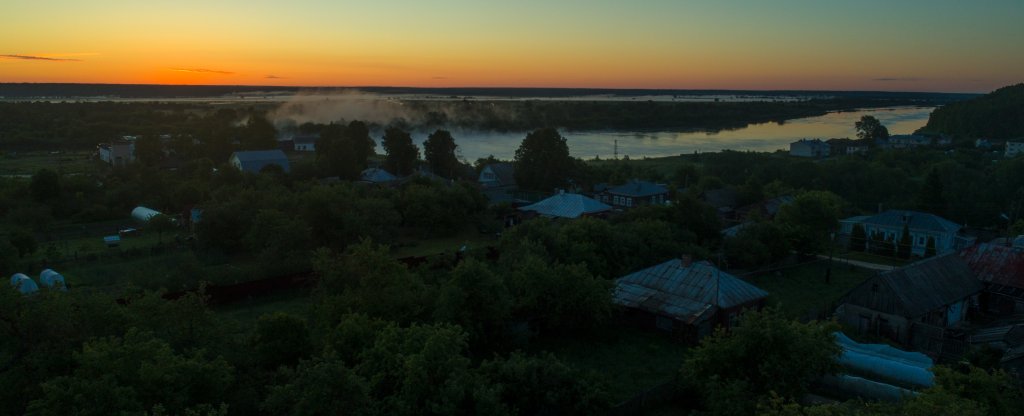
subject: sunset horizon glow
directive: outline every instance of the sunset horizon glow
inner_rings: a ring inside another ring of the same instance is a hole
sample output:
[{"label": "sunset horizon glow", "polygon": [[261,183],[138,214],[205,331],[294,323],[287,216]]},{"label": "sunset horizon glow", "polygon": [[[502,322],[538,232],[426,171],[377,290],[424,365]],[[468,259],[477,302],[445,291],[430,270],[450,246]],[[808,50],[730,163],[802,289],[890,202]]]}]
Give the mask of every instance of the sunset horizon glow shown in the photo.
[{"label": "sunset horizon glow", "polygon": [[113,0],[44,2],[13,1],[0,7],[0,82],[331,87],[392,86],[400,87],[763,90],[846,90],[980,93],[1024,81],[1024,24],[1024,3],[1012,0],[975,3],[952,1],[907,1],[896,4],[875,0],[843,3],[792,0],[772,2],[652,1],[638,4],[621,1],[590,1],[491,3],[456,0],[431,2],[399,1],[380,4],[298,0],[283,6],[279,2],[227,0],[212,3],[192,0],[135,2]]}]

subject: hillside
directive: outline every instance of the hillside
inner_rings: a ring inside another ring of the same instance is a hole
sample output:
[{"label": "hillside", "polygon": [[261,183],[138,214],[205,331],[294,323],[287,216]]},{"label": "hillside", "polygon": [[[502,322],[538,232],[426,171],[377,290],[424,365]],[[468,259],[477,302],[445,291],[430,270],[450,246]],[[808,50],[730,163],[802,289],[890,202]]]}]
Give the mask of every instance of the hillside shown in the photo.
[{"label": "hillside", "polygon": [[937,109],[932,113],[926,126],[921,129],[922,132],[942,133],[967,138],[979,137],[1001,139],[1010,139],[1024,136],[1024,83],[1001,88],[988,94],[972,99],[951,103]]}]

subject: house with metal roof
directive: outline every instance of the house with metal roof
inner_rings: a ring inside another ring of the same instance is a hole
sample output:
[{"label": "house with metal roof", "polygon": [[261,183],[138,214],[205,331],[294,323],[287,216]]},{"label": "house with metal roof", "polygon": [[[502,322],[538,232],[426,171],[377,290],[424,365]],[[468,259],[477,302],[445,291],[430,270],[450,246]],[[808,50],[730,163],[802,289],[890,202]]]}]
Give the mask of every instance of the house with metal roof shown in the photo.
[{"label": "house with metal roof", "polygon": [[273,150],[243,151],[234,152],[229,159],[229,163],[237,169],[249,173],[259,173],[266,167],[270,165],[277,165],[285,172],[290,172],[290,164],[284,152],[279,149]]},{"label": "house with metal roof", "polygon": [[767,292],[730,274],[723,272],[707,261],[692,262],[686,259],[673,259],[663,263],[632,273],[617,279],[612,302],[625,308],[629,317],[643,325],[674,333],[684,339],[694,341],[711,333],[718,326],[729,327],[735,323],[740,313],[746,309],[759,309],[764,306]]},{"label": "house with metal roof", "polygon": [[921,260],[896,270],[881,273],[863,282],[845,295],[836,311],[837,318],[851,328],[867,333],[885,336],[902,343],[917,345],[921,340],[914,340],[915,334],[935,330],[941,333],[947,328],[953,327],[964,320],[968,309],[977,305],[982,286],[964,260],[954,253],[950,253]]},{"label": "house with metal roof", "polygon": [[870,237],[877,235],[884,239],[898,244],[905,224],[908,228],[911,238],[911,253],[920,256],[925,255],[928,239],[934,239],[937,255],[960,250],[973,245],[976,239],[961,233],[963,226],[936,215],[922,212],[903,210],[889,210],[875,215],[850,217],[840,221],[840,235],[846,239],[851,235],[854,225],[859,224],[864,227],[870,243]]},{"label": "house with metal roof", "polygon": [[559,193],[530,205],[519,207],[518,210],[525,212],[533,212],[541,216],[559,218],[567,218],[572,219],[587,216],[593,216],[602,214],[610,211],[612,207],[594,199],[582,195],[560,191]]},{"label": "house with metal roof", "polygon": [[398,181],[399,178],[386,170],[379,168],[369,168],[362,171],[360,175],[360,181],[378,184],[384,184]]},{"label": "house with metal roof", "polygon": [[315,151],[315,146],[317,141],[319,137],[314,135],[299,135],[301,136],[296,136],[292,139],[293,143],[293,150],[296,151],[312,152]]},{"label": "house with metal roof", "polygon": [[595,199],[618,208],[630,208],[636,206],[647,205],[664,204],[668,199],[669,190],[665,185],[639,180],[633,180],[625,184],[603,189],[595,193]]},{"label": "house with metal roof", "polygon": [[486,188],[509,187],[516,187],[516,182],[514,176],[514,167],[512,163],[505,162],[488,164],[482,168],[477,181]]},{"label": "house with metal roof", "polygon": [[976,245],[963,250],[960,255],[967,263],[978,279],[984,284],[986,295],[982,306],[989,312],[1002,315],[1017,314],[1024,314],[1024,249],[1015,247],[988,243]]}]

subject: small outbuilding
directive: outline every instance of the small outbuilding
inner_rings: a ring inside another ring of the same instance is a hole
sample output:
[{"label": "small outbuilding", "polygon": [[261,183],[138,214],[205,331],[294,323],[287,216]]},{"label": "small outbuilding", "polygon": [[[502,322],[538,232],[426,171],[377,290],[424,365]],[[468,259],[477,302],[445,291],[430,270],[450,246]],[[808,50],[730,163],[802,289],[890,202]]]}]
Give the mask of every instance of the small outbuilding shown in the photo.
[{"label": "small outbuilding", "polygon": [[65,278],[60,274],[51,269],[45,269],[40,273],[39,282],[46,287],[52,289],[67,290],[66,285]]},{"label": "small outbuilding", "polygon": [[673,259],[663,263],[632,273],[617,279],[612,302],[625,308],[627,317],[639,324],[670,332],[687,341],[695,341],[712,333],[715,327],[722,326],[727,328],[735,325],[741,312],[748,309],[757,310],[764,306],[768,293],[761,289],[730,274],[723,272],[707,261],[690,262],[686,259]]},{"label": "small outbuilding", "polygon": [[34,281],[28,276],[21,273],[15,273],[11,279],[11,286],[16,290],[23,294],[28,294],[38,292],[39,288],[35,281]]},{"label": "small outbuilding", "polygon": [[960,255],[968,265],[985,287],[982,304],[988,312],[1001,315],[1024,314],[1024,249],[1009,246],[985,243],[972,246],[962,251]]}]

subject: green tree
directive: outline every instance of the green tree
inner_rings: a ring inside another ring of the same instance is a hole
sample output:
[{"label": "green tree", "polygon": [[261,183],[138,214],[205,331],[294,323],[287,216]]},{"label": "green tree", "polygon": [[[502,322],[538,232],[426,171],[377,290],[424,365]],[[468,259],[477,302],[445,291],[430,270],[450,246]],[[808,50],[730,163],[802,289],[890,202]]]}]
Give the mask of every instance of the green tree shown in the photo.
[{"label": "green tree", "polygon": [[263,260],[272,263],[306,257],[311,246],[310,228],[302,220],[273,209],[263,209],[256,214],[253,222],[243,240],[248,250],[252,253],[259,253]]},{"label": "green tree", "polygon": [[455,153],[457,146],[451,134],[446,130],[439,129],[429,135],[423,145],[424,151],[424,156],[428,165],[433,173],[446,178],[453,179],[457,176],[460,164]]},{"label": "green tree", "polygon": [[322,131],[319,139],[316,144],[317,164],[322,173],[329,176],[339,176],[346,179],[356,179],[367,166],[367,158],[373,155],[376,144],[369,136],[369,130],[365,123],[358,121],[352,121],[346,126],[332,124],[325,127]]},{"label": "green tree", "polygon": [[518,415],[583,415],[600,414],[606,411],[610,406],[609,396],[603,385],[591,375],[572,368],[558,360],[554,355],[548,353],[533,357],[517,352],[505,358],[496,358],[481,364],[480,371],[487,380],[497,386],[502,403],[513,408]]},{"label": "green tree", "polygon": [[485,264],[477,260],[467,259],[452,271],[450,279],[443,283],[439,292],[434,315],[438,321],[453,323],[458,325],[468,332],[470,344],[475,347],[500,345],[505,335],[506,325],[510,318],[512,299],[502,279]]},{"label": "green tree", "polygon": [[12,245],[16,248],[19,258],[23,258],[27,255],[34,253],[38,247],[38,243],[32,234],[24,229],[19,228],[13,231],[12,231],[8,239]]},{"label": "green tree", "polygon": [[917,202],[918,208],[926,212],[941,216],[945,214],[945,204],[943,184],[938,171],[936,168],[932,168],[927,175],[923,186],[917,196]]},{"label": "green tree", "polygon": [[233,369],[222,359],[207,359],[201,350],[185,355],[175,353],[167,343],[155,338],[151,334],[130,329],[123,338],[101,338],[85,343],[80,351],[74,354],[75,367],[70,375],[57,377],[42,383],[42,396],[29,405],[29,414],[58,414],[103,415],[147,412],[159,407],[173,414],[184,414],[188,411],[221,404],[225,393],[233,380]]},{"label": "green tree", "polygon": [[406,176],[414,173],[416,161],[419,159],[419,151],[413,142],[409,133],[397,128],[393,127],[387,129],[382,140],[383,147],[386,153],[384,164],[386,169],[398,176]]},{"label": "green tree", "polygon": [[248,120],[242,132],[240,143],[243,150],[268,150],[278,148],[277,135],[277,131],[273,124],[262,114],[253,113],[249,115]]},{"label": "green tree", "polygon": [[839,196],[827,191],[809,191],[797,196],[793,202],[782,206],[776,217],[776,221],[785,227],[793,248],[802,253],[814,253],[826,248],[830,241],[830,234],[837,230],[839,216],[845,203]]},{"label": "green tree", "polygon": [[879,140],[884,140],[888,139],[889,135],[887,128],[883,125],[874,116],[866,115],[861,117],[860,121],[855,122],[855,128],[857,132],[857,136],[861,139],[867,140],[872,146]]},{"label": "green tree", "polygon": [[373,402],[369,395],[367,381],[358,375],[341,360],[331,354],[301,362],[296,369],[283,368],[280,378],[287,381],[270,386],[262,407],[267,414],[305,416],[324,416],[335,415],[341,413],[358,416],[370,416],[379,414],[376,410]]},{"label": "green tree", "polygon": [[136,159],[141,163],[152,166],[158,163],[162,160],[164,155],[163,150],[163,146],[159,138],[154,135],[144,135],[135,140],[134,149]]},{"label": "green tree", "polygon": [[34,175],[32,175],[29,187],[30,192],[34,200],[41,202],[55,200],[61,196],[61,180],[59,174],[49,169],[39,169]]},{"label": "green tree", "polygon": [[279,312],[274,314],[263,315],[258,321],[250,342],[255,360],[265,369],[275,369],[281,366],[294,366],[302,359],[308,357],[313,350],[310,334],[305,321],[294,316]]},{"label": "green tree", "polygon": [[858,223],[853,225],[849,243],[849,249],[852,251],[863,252],[866,250],[867,242],[867,237],[865,229],[862,225]]},{"label": "green tree", "polygon": [[907,224],[904,224],[902,230],[899,240],[897,243],[897,257],[905,259],[909,259],[912,253],[912,247],[913,241]]},{"label": "green tree", "polygon": [[574,165],[565,139],[555,128],[544,128],[529,133],[515,152],[514,165],[515,169],[514,176],[519,187],[526,189],[548,192],[556,188],[564,187],[570,178],[571,170]]},{"label": "green tree", "polygon": [[831,335],[837,328],[835,324],[819,322],[801,323],[785,318],[778,310],[769,309],[759,312],[747,312],[741,318],[740,325],[731,329],[731,334],[721,330],[702,341],[699,347],[693,349],[685,360],[682,370],[684,378],[693,384],[692,388],[699,392],[706,408],[714,414],[753,414],[758,401],[770,396],[772,391],[789,400],[799,399],[804,395],[812,382],[837,369],[836,359],[841,351]]},{"label": "green tree", "polygon": [[[0,273],[6,276],[15,272],[18,259],[18,249],[6,239],[0,238]],[[6,291],[9,288],[5,288]]]}]

